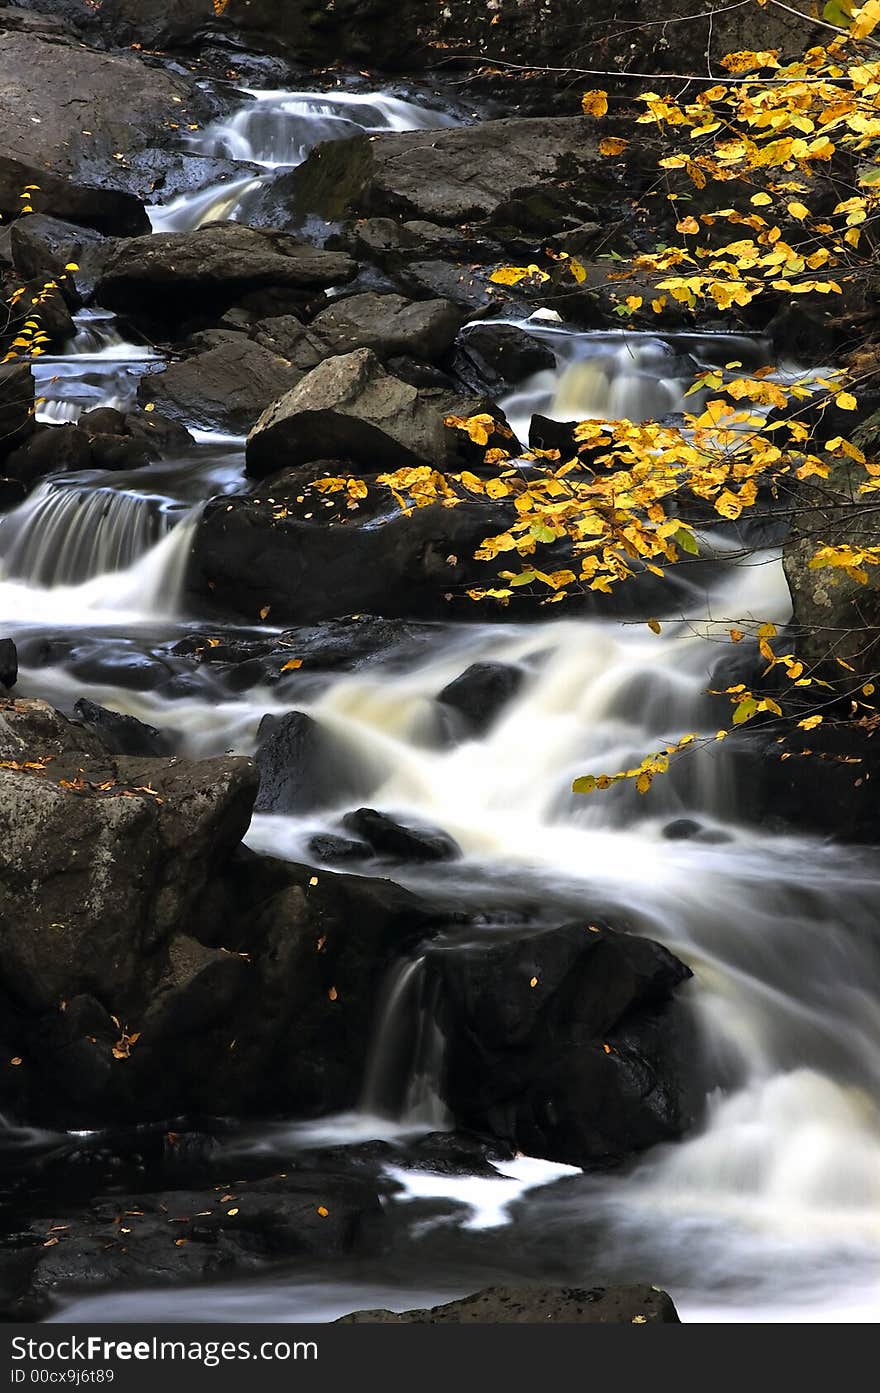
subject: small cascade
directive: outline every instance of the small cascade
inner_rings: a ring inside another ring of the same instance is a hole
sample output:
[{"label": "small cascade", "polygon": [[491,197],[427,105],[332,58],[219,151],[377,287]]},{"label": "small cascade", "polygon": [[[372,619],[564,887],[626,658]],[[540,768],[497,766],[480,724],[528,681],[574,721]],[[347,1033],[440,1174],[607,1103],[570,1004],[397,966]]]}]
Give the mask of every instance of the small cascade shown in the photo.
[{"label": "small cascade", "polygon": [[164,537],[174,523],[158,498],[94,485],[45,482],[16,511],[0,521],[0,566],[6,578],[19,578],[37,586],[77,585],[100,575],[127,570]]},{"label": "small cascade", "polygon": [[391,1119],[405,1125],[441,1129],[449,1125],[450,1118],[441,1097],[441,1083],[446,1043],[437,1019],[439,1000],[439,979],[427,969],[426,955],[399,960],[389,971],[379,1002],[373,1041],[367,1063],[360,1107],[361,1113]]},{"label": "small cascade", "polygon": [[242,89],[248,101],[233,115],[213,123],[189,138],[188,147],[201,155],[255,165],[266,171],[263,177],[250,172],[237,179],[219,183],[194,194],[184,194],[166,204],[148,209],[153,232],[188,231],[213,221],[245,218],[250,195],[277,171],[297,167],[318,144],[359,133],[377,133],[446,127],[458,124],[450,115],[381,93],[267,91]]},{"label": "small cascade", "polygon": [[84,412],[100,407],[110,407],[123,411],[131,410],[135,404],[140,378],[149,366],[160,361],[160,356],[150,346],[126,341],[119,331],[115,317],[105,310],[82,310],[75,318],[76,333],[63,354],[42,356],[32,364],[39,402],[35,419],[48,424],[74,424]]}]

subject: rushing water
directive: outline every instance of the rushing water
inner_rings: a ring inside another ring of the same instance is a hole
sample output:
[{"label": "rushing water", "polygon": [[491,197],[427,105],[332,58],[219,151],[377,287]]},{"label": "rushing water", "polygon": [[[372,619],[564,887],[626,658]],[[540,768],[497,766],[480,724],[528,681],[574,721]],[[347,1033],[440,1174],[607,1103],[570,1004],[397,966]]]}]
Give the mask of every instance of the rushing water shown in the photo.
[{"label": "rushing water", "polygon": [[[394,1271],[378,1259],[373,1267],[209,1290],[104,1295],[68,1303],[59,1319],[328,1319],[356,1306],[421,1304],[462,1293],[505,1274],[583,1281],[648,1280],[670,1288],[686,1319],[876,1320],[880,1272],[880,967],[876,912],[880,876],[873,853],[750,825],[743,767],[727,744],[699,744],[643,799],[627,784],[587,800],[570,795],[571,778],[582,771],[621,768],[688,730],[712,735],[721,721],[706,690],[735,620],[786,620],[790,602],[776,551],[747,554],[717,545],[722,575],[709,592],[695,584],[685,612],[665,614],[661,637],[640,625],[556,618],[535,625],[441,625],[429,656],[330,678],[297,705],[369,758],[376,780],[372,805],[451,832],[464,854],[451,868],[408,870],[397,879],[459,898],[464,906],[541,904],[544,923],[594,904],[669,945],[695,972],[688,991],[713,1089],[704,1126],[684,1142],[649,1153],[625,1175],[598,1178],[525,1157],[497,1168],[497,1175],[450,1176],[395,1165],[388,1173],[402,1185],[393,1207],[413,1242]],[[9,631],[141,633],[145,646],[187,630],[179,599],[199,499],[237,484],[241,447],[214,441],[194,448],[193,457],[131,474],[50,479],[0,525],[0,620]],[[679,409],[694,375],[705,365],[764,353],[761,344],[693,336],[576,335],[544,321],[531,326],[556,352],[557,368],[524,384],[505,405],[524,436],[530,415],[652,418]],[[442,1098],[443,1041],[423,955],[394,964],[378,1005],[360,1112],[316,1124],[264,1128],[250,1143],[280,1154],[308,1145],[410,1135],[448,1122]],[[19,689],[70,706],[81,694],[171,729],[189,754],[253,750],[262,715],[289,709],[278,688],[169,699],[120,686],[89,684],[59,666],[23,671]],[[266,93],[224,126],[202,134],[203,148],[273,167],[294,164],[309,145],[350,125],[382,130],[420,124],[413,109],[388,98]],[[72,419],[84,402],[121,402],[152,353],[121,342],[112,324],[91,317],[68,354],[52,364],[52,420]],[[437,739],[439,691],[478,658],[518,665],[524,684],[487,735],[453,745]],[[309,840],[351,806],[341,789],[338,806],[316,817],[255,817],[249,843],[278,855],[306,859]],[[663,833],[671,818],[697,818],[704,840],[669,841]]]}]

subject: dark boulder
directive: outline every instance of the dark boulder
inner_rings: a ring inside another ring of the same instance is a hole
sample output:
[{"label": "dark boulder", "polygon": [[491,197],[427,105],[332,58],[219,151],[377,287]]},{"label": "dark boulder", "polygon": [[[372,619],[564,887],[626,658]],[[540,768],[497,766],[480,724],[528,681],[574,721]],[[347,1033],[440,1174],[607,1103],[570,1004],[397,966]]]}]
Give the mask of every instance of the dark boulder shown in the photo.
[{"label": "dark boulder", "polygon": [[13,640],[8,638],[2,638],[0,642],[0,685],[8,691],[15,686],[18,676],[18,658],[16,646]]},{"label": "dark boulder", "polygon": [[166,417],[203,429],[221,430],[245,436],[266,409],[300,380],[302,373],[291,363],[240,334],[235,334],[228,342],[172,363],[163,372],[143,378],[137,393],[142,404],[155,403]]},{"label": "dark boulder", "polygon": [[679,1323],[679,1318],[669,1294],[656,1287],[648,1286],[578,1288],[537,1286],[529,1288],[489,1287],[462,1299],[428,1309],[416,1309],[400,1313],[384,1310],[363,1310],[340,1318],[336,1324],[376,1323],[393,1324],[413,1323],[424,1324],[453,1323],[510,1324],[667,1323]]},{"label": "dark boulder", "polygon": [[313,718],[298,710],[283,715],[264,717],[259,729],[259,744],[256,759],[260,774],[260,788],[255,807],[256,812],[277,813],[296,813],[309,812],[344,802],[348,798],[362,797],[371,792],[377,781],[377,773],[363,753],[348,746],[344,740],[332,735]]},{"label": "dark boulder", "polygon": [[97,735],[101,742],[109,753],[136,756],[157,756],[171,753],[171,742],[167,734],[131,716],[110,710],[86,698],[80,698],[73,708],[75,717]]},{"label": "dark boulder", "polygon": [[549,346],[523,328],[509,323],[496,324],[484,323],[468,327],[459,337],[459,353],[469,364],[486,390],[494,392],[508,390],[519,385],[528,377],[540,371],[553,370],[556,365],[556,358]]},{"label": "dark boulder", "polygon": [[175,326],[204,315],[213,322],[231,307],[264,294],[269,304],[287,298],[304,305],[324,288],[349,281],[355,275],[355,264],[344,254],[324,251],[279,232],[263,232],[235,223],[215,223],[191,232],[158,234],[119,242],[108,258],[95,292],[100,303],[125,313],[144,325]]},{"label": "dark boulder", "polygon": [[441,690],[436,699],[438,703],[461,715],[466,731],[485,735],[502,710],[520,689],[525,676],[521,669],[500,662],[481,662],[473,664],[463,673]]},{"label": "dark boulder", "polygon": [[313,322],[312,328],[327,344],[328,354],[341,355],[360,348],[369,348],[385,359],[397,354],[408,355],[429,362],[437,362],[449,351],[461,326],[463,315],[447,300],[410,301],[401,296],[366,293],[338,300],[320,313]]},{"label": "dark boulder", "polygon": [[360,840],[367,843],[376,855],[400,862],[429,862],[454,860],[462,854],[455,840],[441,829],[403,824],[386,814],[370,808],[362,808],[344,816],[342,826]]},{"label": "dark boulder", "polygon": [[8,456],[4,466],[9,477],[18,479],[28,490],[46,475],[88,469],[92,464],[92,454],[88,434],[78,424],[40,425],[28,439]]},{"label": "dark boulder", "polygon": [[30,1009],[50,1010],[79,993],[93,994],[120,1014],[141,1004],[163,970],[162,946],[187,919],[198,896],[246,830],[256,790],[256,772],[248,760],[222,758],[198,762],[109,756],[91,732],[66,722],[42,703],[26,702],[4,707],[0,741],[11,751],[12,766],[0,770],[4,791],[0,806],[0,943],[2,954],[1,984]]},{"label": "dark boulder", "polygon": [[30,366],[25,363],[12,362],[0,365],[0,458],[6,456],[27,438],[34,431],[35,385]]},{"label": "dark boulder", "polygon": [[656,942],[585,922],[499,941],[495,935],[482,944],[436,954],[432,960],[443,981],[448,1047],[445,1100],[463,1124],[493,1134],[527,1153],[582,1166],[612,1164],[652,1145],[678,1137],[691,1124],[699,1104],[689,1053],[694,1047],[688,1007],[676,1000],[675,991],[691,974],[685,966]]},{"label": "dark boulder", "polygon": [[308,849],[310,854],[323,864],[334,865],[371,859],[373,855],[373,848],[366,842],[333,834],[323,833],[310,838]]}]

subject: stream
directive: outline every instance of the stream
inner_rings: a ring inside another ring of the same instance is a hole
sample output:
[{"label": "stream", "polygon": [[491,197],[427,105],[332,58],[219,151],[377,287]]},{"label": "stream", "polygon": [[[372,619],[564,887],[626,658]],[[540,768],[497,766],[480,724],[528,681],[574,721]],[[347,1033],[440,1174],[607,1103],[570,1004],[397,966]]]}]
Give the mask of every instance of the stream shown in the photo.
[{"label": "stream", "polygon": [[[676,1145],[657,1148],[621,1174],[593,1175],[525,1156],[470,1178],[396,1166],[395,1258],[342,1269],[193,1289],[106,1293],[64,1301],[52,1318],[63,1321],[328,1320],[357,1307],[425,1305],[518,1277],[582,1283],[648,1281],[669,1289],[684,1321],[846,1321],[875,1319],[880,1291],[880,974],[876,913],[880,875],[873,852],[751,826],[737,753],[713,742],[678,761],[645,799],[629,783],[586,799],[570,794],[571,778],[585,771],[623,768],[686,731],[714,734],[718,712],[705,690],[737,620],[787,621],[789,598],[777,549],[743,552],[719,541],[711,590],[699,569],[655,636],[645,625],[553,617],[533,624],[439,623],[430,644],[401,659],[319,679],[297,704],[371,764],[371,806],[448,831],[464,852],[452,866],[408,866],[394,879],[470,904],[539,905],[542,923],[561,922],[589,897],[680,955],[695,975],[686,989],[714,1086],[701,1129]],[[169,695],[141,679],[156,654],[207,626],[186,615],[181,598],[190,544],[204,499],[242,486],[244,442],[203,433],[187,454],[132,472],[51,477],[0,523],[0,622],[24,655],[17,694],[42,697],[68,711],[83,696],[169,731],[184,754],[254,753],[261,718],[290,708],[277,688],[231,689],[205,677]],[[557,367],[523,383],[503,405],[523,438],[531,415],[651,418],[679,410],[697,371],[761,347],[708,336],[576,333],[540,317],[531,327],[556,353]],[[359,1112],[317,1123],[268,1126],[246,1142],[284,1156],[304,1147],[406,1137],[451,1125],[442,1098],[443,1041],[433,1019],[430,987],[418,955],[393,966],[380,1002]],[[198,135],[198,149],[275,171],[296,165],[317,142],[352,132],[425,128],[449,119],[387,95],[250,92],[237,114]],[[77,339],[39,368],[42,419],[69,422],[94,405],[130,405],[141,374],[159,367],[154,349],[125,341],[112,317],[92,308],[79,314]],[[437,693],[475,661],[512,663],[524,673],[521,687],[487,735],[453,744],[438,739]],[[183,230],[217,217],[247,217],[247,198],[264,176],[249,171],[241,180],[151,210],[154,230]],[[342,789],[339,805],[318,816],[254,816],[247,843],[273,855],[309,861],[309,843],[354,805]],[[702,836],[671,841],[664,829],[682,817],[698,821]],[[67,657],[30,666],[36,644],[57,642]]]}]

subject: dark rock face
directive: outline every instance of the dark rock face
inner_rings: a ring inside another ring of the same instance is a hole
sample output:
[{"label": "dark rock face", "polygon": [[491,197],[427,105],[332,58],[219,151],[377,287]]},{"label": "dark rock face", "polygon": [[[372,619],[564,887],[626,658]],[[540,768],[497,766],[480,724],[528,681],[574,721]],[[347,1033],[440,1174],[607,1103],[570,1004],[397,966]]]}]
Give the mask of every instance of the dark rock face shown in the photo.
[{"label": "dark rock face", "polygon": [[507,1324],[680,1323],[670,1295],[658,1288],[635,1286],[585,1289],[560,1287],[509,1288],[505,1287],[487,1288],[463,1299],[432,1308],[397,1313],[385,1310],[360,1311],[339,1319],[340,1324],[373,1323],[395,1324],[410,1323],[426,1324],[451,1323]]},{"label": "dark rock face", "polygon": [[92,461],[92,454],[87,433],[77,424],[38,426],[29,436],[27,440],[8,456],[4,466],[9,477],[16,479],[29,489],[47,475],[90,468]]},{"label": "dark rock face", "polygon": [[134,717],[110,710],[86,698],[80,698],[74,706],[74,716],[96,734],[107,751],[112,754],[139,756],[157,756],[170,753],[170,742],[166,734]]},{"label": "dark rock face", "polygon": [[6,638],[0,640],[0,686],[4,687],[7,691],[14,687],[17,681],[18,673],[18,659],[16,646],[13,640]]},{"label": "dark rock face", "polygon": [[145,403],[154,402],[167,417],[204,429],[218,429],[245,436],[266,408],[295,385],[303,375],[294,365],[240,334],[236,334],[226,343],[170,364],[163,372],[146,377],[140,384],[139,397]]},{"label": "dark rock face", "polygon": [[414,303],[400,296],[367,293],[339,300],[320,313],[313,322],[313,330],[324,338],[330,355],[342,355],[360,348],[370,348],[383,358],[401,354],[436,363],[449,351],[462,322],[461,312],[447,300],[431,300]]},{"label": "dark rock face", "polygon": [[587,923],[572,925],[435,956],[447,999],[448,1068],[446,1098],[455,1115],[477,1130],[486,1130],[527,1153],[582,1166],[612,1163],[656,1143],[678,1137],[692,1121],[696,1105],[685,1061],[690,1033],[688,1012],[673,996],[691,972],[656,942]]},{"label": "dark rock face", "polygon": [[358,797],[370,792],[375,782],[374,771],[367,767],[363,755],[347,747],[344,742],[332,736],[315,720],[302,712],[292,711],[280,717],[266,716],[260,724],[257,763],[260,773],[260,788],[255,808],[257,812],[278,813],[307,812],[340,803],[347,797]]},{"label": "dark rock face", "polygon": [[483,734],[489,729],[505,706],[517,693],[524,679],[523,671],[508,664],[493,662],[480,662],[472,665],[443,689],[436,699],[440,704],[458,713],[463,719],[467,731]]},{"label": "dark rock face", "polygon": [[355,275],[355,264],[344,254],[319,250],[282,233],[263,232],[235,223],[216,223],[188,233],[167,233],[120,242],[109,257],[95,291],[99,302],[148,324],[179,325],[201,315],[215,320],[231,307],[266,291],[275,299],[304,304],[326,287],[347,282]]},{"label": "dark rock face", "polygon": [[35,385],[29,364],[14,363],[0,364],[0,459],[9,454],[34,431],[33,415],[35,402]]},{"label": "dark rock face", "polygon": [[511,324],[496,324],[486,323],[469,327],[460,337],[459,343],[461,356],[470,362],[487,389],[494,391],[507,390],[520,384],[532,374],[555,367],[556,359],[550,348],[525,330]]},{"label": "dark rock face", "polygon": [[[267,604],[274,622],[297,624],[362,613],[380,614],[386,618],[437,619],[473,604],[459,594],[467,584],[487,582],[492,569],[470,559],[484,537],[502,530],[504,513],[491,505],[477,510],[428,506],[406,517],[394,504],[381,521],[355,512],[328,523],[320,516],[320,500],[276,509],[261,498],[236,495],[210,502],[196,537],[187,583],[192,602],[256,622]],[[278,500],[278,483],[272,480],[272,496]]]},{"label": "dark rock face", "polygon": [[[240,1273],[271,1272],[276,1265],[294,1259],[331,1261],[346,1254],[367,1255],[382,1245],[383,1217],[377,1190],[367,1179],[317,1171],[236,1183],[231,1193],[222,1186],[99,1196],[77,1209],[58,1200],[45,1224],[32,1224],[33,1260],[27,1262],[28,1250],[0,1255],[0,1290],[6,1288],[10,1316],[27,1309],[34,1319],[51,1296],[61,1290],[132,1285],[182,1285]],[[46,1245],[45,1232],[54,1227],[55,1244]]]},{"label": "dark rock face", "polygon": [[405,825],[383,813],[369,808],[363,808],[345,815],[341,826],[371,847],[375,854],[403,862],[449,861],[461,856],[460,849],[452,838],[440,829]]},{"label": "dark rock face", "polygon": [[[108,55],[68,42],[59,34],[9,30],[6,10],[0,22],[4,60],[0,81],[0,124],[4,133],[3,153],[0,157],[0,212],[6,215],[19,211],[21,190],[29,183],[39,184],[34,209],[106,232],[130,235],[148,231],[149,225],[141,200],[146,191],[128,166],[130,158],[152,145],[165,142],[164,122],[203,118],[205,105],[194,83],[139,61],[134,55]],[[88,122],[84,120],[83,93],[88,93]]]},{"label": "dark rock face", "polygon": [[[184,921],[212,875],[246,830],[257,782],[249,761],[223,758],[199,763],[108,756],[95,750],[95,737],[57,717],[40,702],[25,702],[2,712],[13,763],[37,762],[37,769],[7,768],[0,770],[2,839],[0,858],[0,930],[4,985],[33,1010],[56,1009],[58,1001],[89,992],[124,1011],[135,1007],[162,971],[161,947]],[[42,734],[46,726],[56,732],[56,755]]]},{"label": "dark rock face", "polygon": [[337,459],[350,462],[373,473],[424,463],[440,466],[446,455],[446,437],[441,415],[421,398],[418,390],[385,372],[375,354],[368,348],[326,360],[262,415],[248,438],[247,471],[260,479],[283,466],[287,468],[321,459]]}]

